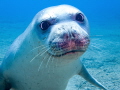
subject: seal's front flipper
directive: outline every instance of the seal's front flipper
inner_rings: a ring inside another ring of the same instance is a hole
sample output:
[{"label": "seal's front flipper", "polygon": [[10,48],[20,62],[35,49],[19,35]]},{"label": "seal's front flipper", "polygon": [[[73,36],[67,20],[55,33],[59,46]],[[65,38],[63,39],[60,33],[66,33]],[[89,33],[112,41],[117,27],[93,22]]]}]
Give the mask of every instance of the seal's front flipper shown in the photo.
[{"label": "seal's front flipper", "polygon": [[104,90],[107,90],[104,86],[91,76],[86,69],[84,65],[82,65],[81,72],[80,70],[79,75],[83,77],[84,79],[96,86]]}]

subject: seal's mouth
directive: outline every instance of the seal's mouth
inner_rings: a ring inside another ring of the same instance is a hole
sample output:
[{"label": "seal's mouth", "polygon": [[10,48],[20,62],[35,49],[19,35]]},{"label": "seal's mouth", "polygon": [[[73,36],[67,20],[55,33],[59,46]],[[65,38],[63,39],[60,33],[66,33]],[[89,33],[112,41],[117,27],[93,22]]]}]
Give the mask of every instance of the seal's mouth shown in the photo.
[{"label": "seal's mouth", "polygon": [[64,53],[57,55],[53,55],[51,56],[58,57],[59,57],[70,54],[75,54],[79,52],[85,52],[85,50],[70,50],[72,51],[68,51]]},{"label": "seal's mouth", "polygon": [[59,57],[67,55],[75,55],[79,53],[84,53],[86,50],[89,44],[89,39],[88,38],[86,39],[80,40],[76,39],[78,40],[73,40],[67,41],[69,40],[65,41],[65,39],[63,42],[59,42],[53,43],[52,44],[48,53],[55,57]]}]

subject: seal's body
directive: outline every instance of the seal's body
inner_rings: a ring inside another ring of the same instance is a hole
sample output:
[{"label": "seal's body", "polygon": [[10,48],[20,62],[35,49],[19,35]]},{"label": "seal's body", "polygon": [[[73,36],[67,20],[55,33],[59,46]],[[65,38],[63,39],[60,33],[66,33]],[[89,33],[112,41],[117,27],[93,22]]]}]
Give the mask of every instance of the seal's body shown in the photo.
[{"label": "seal's body", "polygon": [[76,74],[80,75],[88,81],[93,84],[105,90],[105,88],[98,82],[93,78],[90,75],[87,71],[82,63],[79,59],[81,55],[85,52],[88,46],[90,41],[89,38],[89,28],[87,19],[83,13],[81,11],[74,7],[67,5],[62,5],[58,6],[50,7],[39,12],[38,13],[25,31],[14,41],[4,59],[0,68],[0,90],[10,90],[8,89],[17,90],[65,90],[66,87],[69,79],[74,75]]}]

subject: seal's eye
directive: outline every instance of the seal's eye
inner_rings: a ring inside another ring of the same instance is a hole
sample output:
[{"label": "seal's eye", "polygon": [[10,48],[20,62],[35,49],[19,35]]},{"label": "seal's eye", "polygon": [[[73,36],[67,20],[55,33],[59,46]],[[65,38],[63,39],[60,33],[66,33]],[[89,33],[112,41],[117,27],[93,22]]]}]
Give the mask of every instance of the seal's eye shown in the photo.
[{"label": "seal's eye", "polygon": [[47,28],[51,25],[49,21],[42,21],[40,25],[39,25],[42,30],[44,30],[49,29]]},{"label": "seal's eye", "polygon": [[83,22],[84,21],[84,17],[83,14],[79,13],[78,13],[77,12],[75,20],[76,19],[78,21]]}]

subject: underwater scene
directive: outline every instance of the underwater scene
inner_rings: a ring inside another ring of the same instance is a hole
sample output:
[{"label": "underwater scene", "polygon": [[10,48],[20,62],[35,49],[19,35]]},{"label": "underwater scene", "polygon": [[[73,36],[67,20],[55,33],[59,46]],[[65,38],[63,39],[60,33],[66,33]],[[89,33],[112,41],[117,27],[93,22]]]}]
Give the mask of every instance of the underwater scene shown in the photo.
[{"label": "underwater scene", "polygon": [[[88,71],[90,74],[107,88],[107,90],[120,90],[120,0],[0,0],[0,65],[10,46],[17,37],[25,31],[25,30],[31,22],[36,13],[45,8],[53,6],[65,4],[74,6],[75,7],[82,11],[86,16],[88,20],[90,28],[90,45],[89,45],[87,50],[80,58]],[[70,79],[68,84],[66,90],[100,90],[99,88],[91,84],[87,81],[81,77],[77,75],[75,75]]]}]

